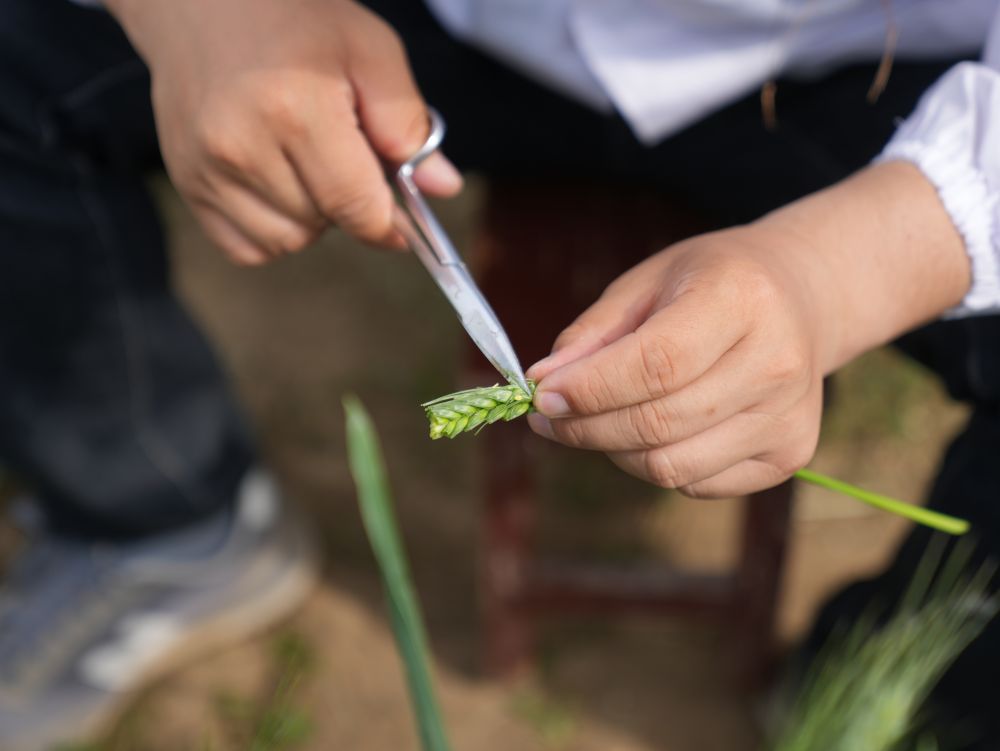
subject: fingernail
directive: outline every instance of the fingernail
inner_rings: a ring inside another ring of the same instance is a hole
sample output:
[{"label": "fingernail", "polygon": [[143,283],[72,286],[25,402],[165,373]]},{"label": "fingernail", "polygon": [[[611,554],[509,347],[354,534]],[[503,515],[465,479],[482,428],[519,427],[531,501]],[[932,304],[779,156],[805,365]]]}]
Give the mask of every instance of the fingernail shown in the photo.
[{"label": "fingernail", "polygon": [[526,372],[526,377],[537,380],[536,376],[540,371],[543,372],[545,368],[552,358],[552,354],[538,361],[529,367]]},{"label": "fingernail", "polygon": [[549,355],[535,363],[529,370],[531,377],[537,380],[545,377],[551,372],[575,360],[579,355],[587,350],[588,345],[586,340],[581,339],[554,349]]},{"label": "fingernail", "polygon": [[425,188],[432,192],[446,194],[451,194],[460,190],[463,185],[463,178],[458,169],[439,151],[431,155],[418,167],[417,172]]},{"label": "fingernail", "polygon": [[536,394],[534,401],[535,406],[539,412],[548,417],[561,417],[569,415],[571,411],[565,398],[561,394],[550,392],[546,392],[541,394]]},{"label": "fingernail", "polygon": [[535,433],[550,439],[554,439],[554,433],[550,421],[543,415],[536,413],[528,414],[528,421],[531,428]]}]

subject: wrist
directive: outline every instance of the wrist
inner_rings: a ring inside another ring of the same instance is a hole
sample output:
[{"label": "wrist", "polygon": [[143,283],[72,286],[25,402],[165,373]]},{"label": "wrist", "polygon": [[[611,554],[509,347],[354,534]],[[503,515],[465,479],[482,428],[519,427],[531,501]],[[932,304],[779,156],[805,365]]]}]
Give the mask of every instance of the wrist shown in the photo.
[{"label": "wrist", "polygon": [[959,304],[971,283],[970,263],[962,240],[932,185],[915,166],[901,162],[886,162],[864,170],[826,190],[816,193],[762,218],[758,223],[801,240],[790,244],[801,257],[797,264],[807,281],[819,315],[823,318],[822,332],[829,340],[823,343],[821,367],[827,374],[867,350],[885,343]]}]

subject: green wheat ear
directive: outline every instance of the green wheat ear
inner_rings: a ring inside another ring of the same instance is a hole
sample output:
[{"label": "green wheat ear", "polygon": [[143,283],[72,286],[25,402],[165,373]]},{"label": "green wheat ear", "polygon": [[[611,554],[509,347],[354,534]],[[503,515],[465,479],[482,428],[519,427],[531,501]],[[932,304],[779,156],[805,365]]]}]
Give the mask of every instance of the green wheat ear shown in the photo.
[{"label": "green wheat ear", "polygon": [[515,385],[510,385],[474,388],[446,395],[423,404],[430,426],[430,438],[435,439],[444,437],[453,438],[464,432],[473,431],[477,432],[487,425],[500,421],[511,421],[533,410],[532,401],[535,389],[535,382],[528,380],[529,392]]}]

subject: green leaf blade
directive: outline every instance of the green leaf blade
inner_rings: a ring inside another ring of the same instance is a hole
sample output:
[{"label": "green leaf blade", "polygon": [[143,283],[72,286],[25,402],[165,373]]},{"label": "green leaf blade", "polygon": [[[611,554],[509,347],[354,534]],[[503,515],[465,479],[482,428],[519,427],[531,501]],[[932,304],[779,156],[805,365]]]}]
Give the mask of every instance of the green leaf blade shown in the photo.
[{"label": "green leaf blade", "polygon": [[344,400],[349,462],[357,489],[363,522],[381,572],[389,606],[390,620],[404,667],[423,751],[451,751],[433,684],[429,648],[417,597],[411,579],[393,508],[392,495],[382,454],[374,427],[366,410],[355,396],[347,396]]}]

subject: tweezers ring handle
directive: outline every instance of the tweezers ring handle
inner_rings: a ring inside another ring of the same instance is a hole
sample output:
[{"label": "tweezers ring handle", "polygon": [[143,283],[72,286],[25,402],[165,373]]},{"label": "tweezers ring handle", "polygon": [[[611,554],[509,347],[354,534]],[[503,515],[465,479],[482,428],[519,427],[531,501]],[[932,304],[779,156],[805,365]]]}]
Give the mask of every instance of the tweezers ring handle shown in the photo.
[{"label": "tweezers ring handle", "polygon": [[419,150],[399,167],[399,174],[408,176],[412,174],[419,164],[439,148],[444,138],[446,127],[443,119],[436,109],[428,107],[428,113],[430,124],[430,131],[426,140]]}]

